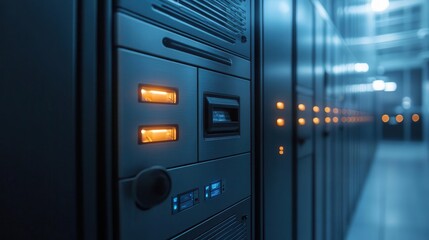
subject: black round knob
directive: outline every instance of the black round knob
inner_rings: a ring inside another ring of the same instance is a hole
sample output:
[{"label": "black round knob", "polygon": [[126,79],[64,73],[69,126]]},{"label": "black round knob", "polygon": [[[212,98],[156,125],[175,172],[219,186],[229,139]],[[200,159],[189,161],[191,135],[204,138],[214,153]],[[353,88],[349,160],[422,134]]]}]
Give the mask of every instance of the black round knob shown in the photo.
[{"label": "black round knob", "polygon": [[158,166],[153,167],[149,168],[142,171],[137,175],[133,183],[133,193],[135,202],[137,206],[143,210],[147,210],[161,203],[167,199],[170,193],[172,184],[170,176],[165,168]]}]

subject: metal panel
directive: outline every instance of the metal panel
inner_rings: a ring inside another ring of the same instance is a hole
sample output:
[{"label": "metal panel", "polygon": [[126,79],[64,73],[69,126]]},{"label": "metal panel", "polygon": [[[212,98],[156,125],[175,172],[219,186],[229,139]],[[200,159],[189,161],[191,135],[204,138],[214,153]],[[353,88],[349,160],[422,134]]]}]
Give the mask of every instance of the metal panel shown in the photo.
[{"label": "metal panel", "polygon": [[301,0],[296,2],[296,23],[297,53],[297,77],[296,82],[298,86],[309,88],[313,89],[313,46],[314,42],[313,35],[313,18],[314,12],[312,3],[308,0]]},{"label": "metal panel", "polygon": [[[174,236],[232,205],[250,196],[250,153],[202,163],[190,166],[174,168],[169,170],[173,184],[170,197],[198,188],[201,202],[190,208],[172,215],[172,201],[166,201],[155,207],[145,211],[140,210],[136,205],[133,199],[133,179],[124,180],[119,182],[120,220],[120,240],[137,239],[166,239]],[[217,197],[212,199],[204,200],[202,195],[204,191],[204,186],[220,179],[225,185],[224,193]],[[159,229],[161,223],[169,228]]]},{"label": "metal panel", "polygon": [[120,8],[125,8],[130,11],[141,15],[155,21],[160,25],[170,29],[178,30],[194,36],[200,39],[237,53],[248,59],[250,58],[250,34],[251,30],[250,5],[251,1],[231,1],[227,0],[209,1],[197,1],[149,0],[142,1],[126,0],[121,0],[117,2]]},{"label": "metal panel", "polygon": [[251,232],[250,217],[251,203],[250,199],[246,199],[227,209],[192,228],[183,233],[171,240],[184,240],[193,239],[197,240],[220,239],[252,239],[250,233]]},{"label": "metal panel", "polygon": [[[313,179],[314,177],[313,172],[314,164],[313,160],[314,136],[313,110],[314,102],[314,61],[313,57],[314,45],[314,10],[311,1],[307,0],[296,1],[296,18],[295,22],[296,26],[296,78],[295,83],[297,107],[297,125],[296,165],[297,177],[296,175],[297,192],[296,201],[297,213],[296,217],[297,225],[297,239],[302,240],[309,240],[313,239],[314,233],[313,219],[314,215]],[[306,108],[300,110],[299,104],[303,104]]]},{"label": "metal panel", "polygon": [[[260,50],[261,58],[259,63],[261,67],[260,71],[261,77],[260,90],[262,95],[260,100],[261,107],[260,111],[261,135],[260,143],[262,147],[261,153],[263,186],[263,216],[264,226],[262,239],[281,239],[285,240],[292,239],[292,164],[293,158],[292,149],[292,111],[294,107],[292,101],[292,31],[293,2],[289,0],[267,0],[262,2],[261,13],[261,43]],[[284,109],[276,109],[277,102],[284,102]],[[275,123],[279,118],[284,120],[284,126],[279,126]],[[280,147],[284,147],[283,154],[281,154]]]},{"label": "metal panel", "polygon": [[314,234],[316,240],[320,240],[324,239],[325,221],[326,210],[325,203],[326,190],[325,186],[326,172],[326,168],[325,153],[326,149],[325,141],[326,137],[324,129],[328,121],[325,121],[326,114],[323,107],[326,106],[325,99],[325,73],[326,69],[325,62],[325,49],[326,51],[325,42],[325,23],[320,15],[317,13],[315,16],[315,80],[314,87],[315,85],[315,106],[318,106],[319,111],[314,113],[316,117],[320,120],[320,124],[315,125],[314,150],[314,164],[315,177],[314,181],[315,185],[315,217],[314,221],[315,225],[314,227],[315,231]]},{"label": "metal panel", "polygon": [[[250,82],[246,80],[240,79],[225,75],[205,70],[199,70],[198,76],[199,88],[199,148],[199,161],[209,160],[235,154],[238,154],[250,151]],[[235,136],[212,137],[208,138],[204,136],[204,93],[212,93],[238,97],[240,106],[239,112],[240,130],[240,134]]]},{"label": "metal panel", "polygon": [[80,219],[80,195],[81,186],[77,186],[80,171],[78,143],[80,129],[76,120],[80,118],[77,108],[78,88],[76,59],[77,19],[77,0],[64,1],[48,0],[42,3],[33,1],[1,1],[0,6],[0,18],[2,22],[0,44],[0,98],[2,135],[0,141],[0,164],[2,197],[0,201],[1,223],[1,235],[3,239],[59,239],[72,240],[79,239]]},{"label": "metal panel", "polygon": [[311,154],[307,156],[302,158],[297,158],[298,166],[297,173],[297,177],[298,195],[296,196],[297,200],[297,209],[298,213],[297,220],[297,235],[298,239],[311,240],[313,235],[313,227],[312,229],[313,221],[313,176],[312,172],[313,162],[313,158]]},{"label": "metal panel", "polygon": [[[121,49],[118,52],[118,115],[119,173],[120,177],[131,177],[143,169],[155,165],[170,167],[192,163],[197,161],[197,131],[195,127],[197,123],[197,69],[189,66]],[[167,142],[139,144],[139,126],[143,125],[156,126],[176,123],[178,127],[178,140],[173,142]],[[147,84],[157,86],[177,88],[178,96],[177,104],[142,103],[138,101],[139,95],[139,84]]]},{"label": "metal panel", "polygon": [[220,50],[171,32],[133,17],[118,13],[117,16],[117,44],[121,47],[128,48],[173,60],[201,67],[210,69],[248,79],[250,78],[250,61],[244,59]]}]

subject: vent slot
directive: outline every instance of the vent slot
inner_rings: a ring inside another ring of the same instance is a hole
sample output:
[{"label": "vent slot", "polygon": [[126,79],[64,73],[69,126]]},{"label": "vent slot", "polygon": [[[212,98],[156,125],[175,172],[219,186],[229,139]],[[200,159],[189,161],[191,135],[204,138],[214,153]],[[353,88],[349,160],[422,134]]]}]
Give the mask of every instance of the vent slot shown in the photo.
[{"label": "vent slot", "polygon": [[246,16],[246,9],[244,5],[245,0],[160,0],[160,4],[154,4],[153,8],[160,12],[190,25],[230,43],[235,43],[238,41],[246,42],[246,38],[242,37],[246,35],[246,25],[247,21]]},{"label": "vent slot", "polygon": [[242,240],[247,239],[247,224],[245,220],[240,220],[237,215],[233,215],[201,235],[194,239],[197,240],[215,240],[219,239],[226,240]]}]

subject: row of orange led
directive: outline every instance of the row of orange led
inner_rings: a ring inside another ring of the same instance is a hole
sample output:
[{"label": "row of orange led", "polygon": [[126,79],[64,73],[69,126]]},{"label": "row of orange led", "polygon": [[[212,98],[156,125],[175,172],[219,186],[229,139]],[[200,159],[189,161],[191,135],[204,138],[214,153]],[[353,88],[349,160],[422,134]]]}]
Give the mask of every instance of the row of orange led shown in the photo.
[{"label": "row of orange led", "polygon": [[[399,114],[394,117],[396,118],[394,118],[397,123],[402,123],[404,120],[404,116],[400,114]],[[389,115],[385,114],[383,114],[381,120],[383,121],[381,122],[387,123],[389,122],[391,117]],[[413,122],[417,122],[421,119],[420,118],[419,114],[413,114],[411,119],[412,119]]]},{"label": "row of orange led", "polygon": [[[372,117],[366,116],[355,116],[353,117],[341,117],[341,122],[346,123],[353,123],[368,122],[372,121]],[[340,118],[336,116],[334,117],[325,117],[325,120],[324,118],[326,124],[334,123],[338,123],[340,122]],[[348,110],[342,109],[341,113],[346,114],[360,114],[360,112],[353,110]],[[280,110],[286,109],[285,108],[285,106],[283,102],[277,102],[276,104],[276,108]],[[282,118],[278,118],[277,121],[277,126],[284,126],[286,121]],[[306,119],[304,118],[298,118],[298,123],[301,127],[302,126],[306,125]],[[314,116],[313,120],[313,124],[317,125],[321,123],[321,122],[320,118]],[[298,110],[302,112],[306,110],[306,106],[303,104],[298,104]],[[318,106],[313,106],[312,110],[316,113],[320,113],[320,107]],[[336,108],[332,108],[332,113],[336,114],[340,113],[340,109]],[[324,109],[325,113],[331,113],[331,108],[329,107],[325,107]]]},{"label": "row of orange led", "polygon": [[[341,114],[346,115],[362,115],[364,114],[360,112],[355,110],[345,109],[334,108],[328,107],[324,107],[323,109],[325,113]],[[303,112],[307,110],[307,107],[304,105],[306,104],[298,104],[298,107],[297,107],[299,111]],[[313,112],[318,113],[321,111],[320,107],[318,106],[313,106],[312,108]]]}]

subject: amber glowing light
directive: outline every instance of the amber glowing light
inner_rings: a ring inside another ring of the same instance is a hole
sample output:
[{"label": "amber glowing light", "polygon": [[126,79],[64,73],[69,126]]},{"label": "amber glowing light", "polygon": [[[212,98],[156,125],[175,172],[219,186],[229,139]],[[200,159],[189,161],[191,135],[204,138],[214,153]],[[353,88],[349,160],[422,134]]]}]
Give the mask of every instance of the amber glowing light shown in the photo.
[{"label": "amber glowing light", "polygon": [[417,122],[421,119],[420,118],[419,114],[413,114],[412,116],[412,120],[413,122]]},{"label": "amber glowing light", "polygon": [[314,106],[313,109],[314,112],[316,113],[320,112],[320,108],[318,106]]},{"label": "amber glowing light", "polygon": [[331,124],[331,118],[330,117],[326,117],[325,119],[325,123],[329,124],[330,122]]},{"label": "amber glowing light", "polygon": [[385,123],[389,122],[390,118],[387,114],[383,114],[385,115],[382,115],[382,121]]},{"label": "amber glowing light", "polygon": [[298,124],[302,126],[306,124],[306,122],[304,118],[299,118],[298,120]]},{"label": "amber glowing light", "polygon": [[313,123],[316,125],[320,124],[320,119],[316,117],[314,118],[313,119]]},{"label": "amber glowing light", "polygon": [[282,118],[278,118],[276,122],[277,122],[277,126],[284,126],[285,124],[285,120]]},{"label": "amber glowing light", "polygon": [[301,111],[305,111],[306,110],[306,106],[303,104],[299,104],[298,106],[298,110]]},{"label": "amber glowing light", "polygon": [[176,104],[177,102],[177,91],[173,89],[169,88],[159,87],[147,86],[144,85],[140,86],[140,99],[139,97],[140,102],[153,103],[159,103]]},{"label": "amber glowing light", "polygon": [[140,142],[144,144],[147,143],[163,142],[170,141],[176,141],[177,139],[177,127],[173,126],[166,126],[164,127],[144,127],[140,129],[140,133],[141,137],[140,138]]},{"label": "amber glowing light", "polygon": [[334,123],[338,123],[339,121],[338,117],[333,117],[332,120]]},{"label": "amber glowing light", "polygon": [[404,119],[402,115],[400,114],[398,114],[395,118],[398,123],[402,123]]},{"label": "amber glowing light", "polygon": [[285,108],[285,106],[283,102],[277,102],[276,104],[276,108],[280,110],[286,109]]},{"label": "amber glowing light", "polygon": [[329,107],[325,107],[324,109],[325,113],[330,113],[331,112],[331,108]]},{"label": "amber glowing light", "polygon": [[333,112],[334,114],[338,114],[339,113],[339,109],[337,108],[333,108]]}]

